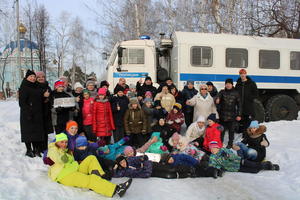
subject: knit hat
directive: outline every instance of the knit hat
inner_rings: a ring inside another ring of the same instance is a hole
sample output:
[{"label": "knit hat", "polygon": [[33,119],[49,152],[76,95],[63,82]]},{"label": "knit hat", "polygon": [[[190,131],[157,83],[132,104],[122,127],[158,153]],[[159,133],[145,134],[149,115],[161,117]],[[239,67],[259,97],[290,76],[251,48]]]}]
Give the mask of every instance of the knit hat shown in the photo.
[{"label": "knit hat", "polygon": [[123,87],[118,87],[115,89],[115,93],[118,93],[120,91],[124,92],[125,88]]},{"label": "knit hat", "polygon": [[28,69],[25,76],[26,80],[30,75],[35,75],[36,76],[35,72]]},{"label": "knit hat", "polygon": [[251,120],[251,124],[250,122],[249,128],[259,128],[259,122],[256,120],[252,121]]},{"label": "knit hat", "polygon": [[100,86],[101,89],[103,86],[109,87],[110,83],[109,85],[108,81],[104,80],[105,81],[101,81]]},{"label": "knit hat", "polygon": [[129,156],[130,153],[134,153],[135,152],[133,148],[133,147],[130,146],[126,146],[124,150],[124,154],[125,156]]},{"label": "knit hat", "polygon": [[98,150],[104,152],[105,152],[109,149],[108,145],[104,145],[106,146],[99,147]]},{"label": "knit hat", "polygon": [[207,118],[207,120],[211,120],[215,122],[216,122],[216,114],[215,113],[211,113]]},{"label": "knit hat", "polygon": [[84,136],[79,136],[78,138],[77,136],[76,143],[76,147],[87,146],[88,144],[87,138]]},{"label": "knit hat", "polygon": [[233,85],[233,79],[229,78],[225,80],[225,84],[229,83]]},{"label": "knit hat", "polygon": [[36,73],[35,71],[36,77],[46,76],[44,75],[46,74],[42,71],[37,71]]},{"label": "knit hat", "polygon": [[210,86],[208,85],[213,86],[213,83],[210,81],[209,81],[205,83],[207,84],[205,85]]},{"label": "knit hat", "polygon": [[60,80],[56,80],[58,81],[55,81],[54,86],[55,90],[56,89],[59,87],[64,87],[64,81]]},{"label": "knit hat", "polygon": [[211,141],[209,144],[209,149],[214,148],[220,148],[217,141]]},{"label": "knit hat", "polygon": [[149,80],[152,81],[151,77],[149,76],[148,75],[145,79],[145,81]]},{"label": "knit hat", "polygon": [[151,138],[155,137],[160,138],[160,132],[153,132],[151,136]]},{"label": "knit hat", "polygon": [[175,107],[175,109],[180,110],[182,109],[182,105],[179,103],[175,103],[173,106],[173,110]]},{"label": "knit hat", "polygon": [[57,134],[55,137],[55,142],[64,141],[64,140],[68,140],[68,138],[66,134],[64,133],[59,133],[61,134]]},{"label": "knit hat", "polygon": [[86,86],[90,85],[94,85],[95,87],[95,81],[90,80],[86,82]]},{"label": "knit hat", "polygon": [[82,88],[83,89],[84,88],[80,82],[76,82],[74,85],[74,88],[72,88],[76,90],[78,88]]},{"label": "knit hat", "polygon": [[83,94],[89,94],[90,96],[90,91],[86,89],[84,89],[83,92]]},{"label": "knit hat", "polygon": [[98,93],[98,95],[102,95],[106,96],[107,89],[105,88],[99,88]]},{"label": "knit hat", "polygon": [[197,122],[205,122],[206,121],[204,116],[200,115],[199,117],[198,115]]},{"label": "knit hat", "polygon": [[78,126],[78,125],[76,121],[70,121],[72,120],[68,121],[66,125],[66,129],[67,131],[73,126],[79,127]]},{"label": "knit hat", "polygon": [[131,98],[130,100],[130,104],[139,104],[139,103],[137,98]]},{"label": "knit hat", "polygon": [[187,83],[187,85],[190,84],[194,85],[194,81],[190,80],[188,80]]},{"label": "knit hat", "polygon": [[129,89],[135,89],[137,87],[133,84],[130,84],[129,87]]},{"label": "knit hat", "polygon": [[143,104],[144,103],[148,102],[153,103],[152,99],[150,98],[146,98],[143,100]]},{"label": "knit hat", "polygon": [[245,69],[241,69],[240,71],[239,69],[239,74],[247,74],[247,71]]},{"label": "knit hat", "polygon": [[151,96],[152,98],[152,92],[148,91],[146,91],[145,94],[145,96]]}]

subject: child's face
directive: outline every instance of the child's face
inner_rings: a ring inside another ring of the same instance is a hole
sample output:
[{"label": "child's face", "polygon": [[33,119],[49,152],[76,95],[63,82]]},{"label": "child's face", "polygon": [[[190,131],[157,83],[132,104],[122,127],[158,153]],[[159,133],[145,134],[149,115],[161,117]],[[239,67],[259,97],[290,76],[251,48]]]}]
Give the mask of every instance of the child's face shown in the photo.
[{"label": "child's face", "polygon": [[64,91],[64,87],[62,86],[59,87],[55,89],[57,90],[55,91],[59,92],[63,92]]},{"label": "child's face", "polygon": [[79,147],[75,147],[79,150],[84,150],[88,147],[86,146],[81,146]]},{"label": "child's face", "polygon": [[165,85],[162,89],[162,92],[166,94],[169,93],[168,87],[166,86]]},{"label": "child's face", "polygon": [[168,161],[169,164],[173,164],[174,162],[174,160],[171,156]]},{"label": "child's face", "polygon": [[130,151],[127,155],[127,157],[133,157],[134,155],[134,151]]},{"label": "child's face", "polygon": [[82,93],[83,89],[84,88],[79,87],[77,88],[76,88],[75,92],[79,94],[80,93]]},{"label": "child's face", "polygon": [[98,95],[99,99],[103,100],[105,97],[104,95]]},{"label": "child's face", "polygon": [[138,105],[139,104],[134,103],[133,105],[132,103],[132,108],[135,109],[137,109]]},{"label": "child's face", "polygon": [[213,147],[215,148],[212,148],[210,149],[212,154],[217,154],[219,152],[219,148]]},{"label": "child's face", "polygon": [[174,108],[173,111],[176,115],[178,112],[178,110]]},{"label": "child's face", "polygon": [[72,136],[73,134],[73,136],[77,134],[78,128],[77,126],[71,126],[68,131]]},{"label": "child's face", "polygon": [[87,93],[84,93],[83,95],[84,99],[89,99],[90,97],[91,96]]},{"label": "child's face", "polygon": [[133,94],[134,93],[136,92],[136,88],[130,88],[130,90]]},{"label": "child's face", "polygon": [[128,167],[127,166],[127,163],[125,159],[121,161],[120,160],[120,165],[124,168]]},{"label": "child's face", "polygon": [[122,91],[118,91],[117,95],[120,97],[124,96],[124,92]]},{"label": "child's face", "polygon": [[64,140],[62,141],[56,142],[56,144],[58,147],[58,148],[62,149],[66,149],[67,148],[68,140]]},{"label": "child's face", "polygon": [[256,132],[257,128],[251,128],[250,130],[252,134],[252,135]]},{"label": "child's face", "polygon": [[160,119],[159,121],[159,125],[162,126],[166,125],[165,124],[165,120],[164,119]]},{"label": "child's face", "polygon": [[208,125],[211,126],[215,123],[214,121],[210,120],[208,120]]},{"label": "child's face", "polygon": [[146,107],[151,108],[152,104],[152,103],[148,101],[148,102],[145,103]]},{"label": "child's face", "polygon": [[96,88],[95,87],[93,84],[89,84],[88,86],[87,84],[87,89],[91,91],[92,91]]},{"label": "child's face", "polygon": [[145,94],[145,98],[149,98],[152,99],[152,95],[147,94],[146,96]]},{"label": "child's face", "polygon": [[172,88],[171,91],[172,94],[176,94],[176,89],[174,88]]}]

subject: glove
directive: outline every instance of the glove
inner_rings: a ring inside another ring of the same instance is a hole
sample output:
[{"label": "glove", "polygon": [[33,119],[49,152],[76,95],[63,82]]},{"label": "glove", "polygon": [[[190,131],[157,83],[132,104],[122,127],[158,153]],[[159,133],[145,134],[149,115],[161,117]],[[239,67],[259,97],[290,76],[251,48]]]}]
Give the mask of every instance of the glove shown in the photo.
[{"label": "glove", "polygon": [[122,139],[126,142],[130,140],[130,137],[126,136]]},{"label": "glove", "polygon": [[163,151],[167,151],[169,149],[164,145],[159,147],[161,148],[160,149]]},{"label": "glove", "polygon": [[175,121],[176,123],[180,123],[182,121],[180,119],[176,119]]},{"label": "glove", "polygon": [[190,151],[189,149],[189,154],[194,155],[196,154],[196,150],[192,149]]},{"label": "glove", "polygon": [[169,120],[167,123],[171,125],[171,124],[175,123],[173,121]]},{"label": "glove", "polygon": [[54,164],[55,164],[52,160],[51,158],[47,157],[46,156],[43,160],[44,164],[51,166]]},{"label": "glove", "polygon": [[61,160],[65,163],[66,163],[70,160],[69,159],[66,153],[61,157]]},{"label": "glove", "polygon": [[105,141],[104,140],[100,140],[98,141],[97,142],[98,146],[101,147],[106,145]]}]

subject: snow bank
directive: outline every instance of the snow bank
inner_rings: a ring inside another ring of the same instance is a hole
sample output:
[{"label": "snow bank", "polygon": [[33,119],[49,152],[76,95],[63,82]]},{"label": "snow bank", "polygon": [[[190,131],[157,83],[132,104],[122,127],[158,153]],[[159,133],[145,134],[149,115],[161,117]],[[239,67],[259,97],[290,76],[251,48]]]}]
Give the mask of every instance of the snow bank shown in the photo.
[{"label": "snow bank", "polygon": [[[226,173],[224,177],[216,180],[209,178],[204,178],[172,180],[168,180],[156,178],[144,179],[134,179],[133,184],[123,199],[163,199],[181,200],[184,199],[194,200],[205,199],[237,199],[244,200],[271,199],[275,200],[288,199],[300,199],[300,150],[299,146],[300,140],[300,121],[280,121],[276,122],[265,123],[268,129],[267,134],[269,140],[271,144],[267,151],[267,158],[273,162],[278,163],[281,167],[281,171],[277,172],[271,171],[265,171],[255,175],[251,174],[235,173]],[[47,166],[43,165],[41,158],[29,158],[24,156],[25,152],[25,145],[20,142],[19,119],[19,108],[17,102],[13,101],[0,102],[0,156],[1,160],[0,177],[0,199],[25,200],[39,200],[68,199],[73,200],[98,199],[107,199],[91,191],[75,188],[67,187],[51,181],[47,176]],[[120,183],[126,179],[113,179],[113,182]]]}]

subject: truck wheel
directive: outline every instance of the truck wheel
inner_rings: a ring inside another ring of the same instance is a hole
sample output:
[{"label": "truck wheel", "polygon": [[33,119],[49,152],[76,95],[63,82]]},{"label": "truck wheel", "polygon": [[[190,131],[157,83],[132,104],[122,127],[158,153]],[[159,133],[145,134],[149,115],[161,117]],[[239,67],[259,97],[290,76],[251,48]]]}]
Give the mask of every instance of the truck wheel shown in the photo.
[{"label": "truck wheel", "polygon": [[266,106],[266,110],[267,116],[270,121],[287,120],[292,120],[297,119],[298,113],[298,107],[294,99],[289,96],[285,95],[275,95],[269,99]]},{"label": "truck wheel", "polygon": [[264,122],[265,118],[265,110],[263,104],[257,99],[255,99],[253,103],[254,111],[255,115],[255,119],[261,123],[262,122]]},{"label": "truck wheel", "polygon": [[165,69],[160,67],[160,68],[157,69],[157,81],[158,83],[163,82],[165,81],[168,76],[168,71]]},{"label": "truck wheel", "polygon": [[294,100],[295,100],[297,105],[300,106],[300,94],[298,94],[294,96]]}]

